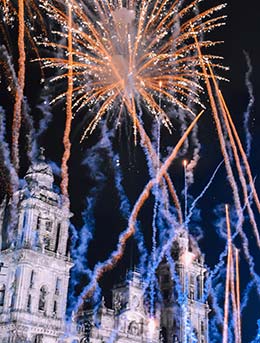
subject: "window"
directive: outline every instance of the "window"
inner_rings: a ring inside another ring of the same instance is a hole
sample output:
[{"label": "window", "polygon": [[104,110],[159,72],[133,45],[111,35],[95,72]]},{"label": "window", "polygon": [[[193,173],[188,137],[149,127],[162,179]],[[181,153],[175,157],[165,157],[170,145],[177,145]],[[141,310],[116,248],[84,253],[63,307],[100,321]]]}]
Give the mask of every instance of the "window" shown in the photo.
[{"label": "window", "polygon": [[27,311],[30,312],[31,312],[31,294],[28,295],[27,306]]},{"label": "window", "polygon": [[39,230],[40,228],[41,220],[39,216],[37,219],[37,224],[36,229]]},{"label": "window", "polygon": [[56,279],[55,294],[58,295],[60,294],[61,283],[61,279],[59,278]]},{"label": "window", "polygon": [[46,221],[46,230],[50,232],[52,231],[52,222],[50,221]]},{"label": "window", "polygon": [[40,311],[45,311],[46,301],[47,291],[45,286],[42,286],[40,290],[39,300],[38,309]]},{"label": "window", "polygon": [[201,335],[204,336],[205,332],[205,326],[203,321],[201,321]]},{"label": "window", "polygon": [[49,237],[44,237],[44,246],[48,251],[50,249],[50,245],[51,241]]},{"label": "window", "polygon": [[35,336],[34,343],[42,343],[43,341],[43,336],[40,334],[39,334]]},{"label": "window", "polygon": [[30,288],[32,288],[34,284],[34,282],[35,274],[33,270],[31,271],[30,280]]},{"label": "window", "polygon": [[201,277],[199,276],[198,275],[196,279],[197,287],[197,299],[200,300],[202,296],[202,292],[201,281]]},{"label": "window", "polygon": [[16,299],[16,296],[14,291],[11,296],[11,300],[10,307],[13,308],[14,308],[15,303]]},{"label": "window", "polygon": [[55,299],[53,306],[53,316],[56,317],[57,315],[57,302]]},{"label": "window", "polygon": [[4,306],[5,292],[5,285],[2,285],[0,288],[0,305],[1,307]]},{"label": "window", "polygon": [[60,230],[61,224],[59,223],[57,227],[56,244],[55,242],[55,252],[57,252],[59,243],[60,235]]}]

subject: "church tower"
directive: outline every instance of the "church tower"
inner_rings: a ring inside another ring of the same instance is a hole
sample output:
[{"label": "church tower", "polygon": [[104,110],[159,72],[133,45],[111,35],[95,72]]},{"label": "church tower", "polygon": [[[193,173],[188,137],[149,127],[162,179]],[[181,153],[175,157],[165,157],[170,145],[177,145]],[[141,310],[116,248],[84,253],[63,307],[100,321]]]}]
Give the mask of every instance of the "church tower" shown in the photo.
[{"label": "church tower", "polygon": [[173,244],[171,257],[161,263],[158,272],[160,287],[162,295],[161,322],[161,342],[166,343],[208,343],[208,319],[209,307],[204,298],[204,284],[206,269],[204,266],[203,256],[194,249],[190,249],[188,234],[185,230],[179,232],[176,239]]},{"label": "church tower", "polygon": [[[0,211],[0,327],[0,343],[20,343],[24,342],[41,343],[53,343],[59,342],[59,338],[64,332],[64,317],[66,310],[67,294],[69,278],[69,272],[72,265],[67,253],[68,230],[70,213],[62,205],[60,195],[53,190],[54,177],[50,166],[46,163],[42,150],[37,162],[31,165],[25,176],[25,185],[13,196],[12,203],[3,202]],[[14,201],[16,205],[14,209],[12,205]]]},{"label": "church tower", "polygon": [[97,311],[90,310],[82,313],[81,323],[78,338],[73,342],[86,343],[106,343],[110,342],[127,343],[159,343],[159,316],[151,317],[145,305],[143,293],[144,287],[141,275],[137,270],[128,273],[125,280],[114,287],[112,291],[112,308],[106,308],[104,300]]}]

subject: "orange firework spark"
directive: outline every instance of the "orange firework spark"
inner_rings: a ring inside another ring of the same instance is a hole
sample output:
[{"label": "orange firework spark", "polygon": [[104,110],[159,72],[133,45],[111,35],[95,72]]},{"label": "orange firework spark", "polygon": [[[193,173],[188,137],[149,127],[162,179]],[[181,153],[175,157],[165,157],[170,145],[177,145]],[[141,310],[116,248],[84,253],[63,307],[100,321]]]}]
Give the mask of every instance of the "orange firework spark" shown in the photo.
[{"label": "orange firework spark", "polygon": [[[229,304],[229,296],[231,292],[232,305],[234,329],[234,335],[236,343],[241,343],[241,334],[240,303],[240,290],[239,267],[239,260],[238,249],[235,248],[235,260],[233,257],[233,248],[231,232],[230,218],[229,213],[229,209],[228,205],[225,206],[226,212],[227,236],[228,255],[227,259],[226,280],[225,294],[224,315],[223,333],[222,342],[227,343],[228,341],[228,326]],[[236,285],[235,282],[235,277],[236,279]]]},{"label": "orange firework spark", "polygon": [[[15,90],[15,97],[13,113],[12,134],[12,162],[17,172],[19,169],[19,141],[21,122],[22,105],[23,101],[25,82],[25,65],[26,61],[25,42],[25,37],[28,38],[37,56],[39,56],[33,34],[35,30],[35,26],[40,26],[45,34],[46,34],[44,27],[44,21],[39,10],[37,1],[33,0],[18,0],[17,2],[13,1],[5,1],[0,5],[0,9],[3,13],[3,22],[6,23],[6,26],[1,25],[1,30],[5,40],[6,45],[11,49],[8,39],[8,35],[5,30],[9,23],[13,23],[16,17],[18,22],[18,52],[19,56],[18,61],[18,65],[17,84]],[[34,23],[38,25],[30,25],[30,21]]]},{"label": "orange firework spark", "polygon": [[[166,103],[194,114],[188,103],[192,102],[203,107],[200,98],[200,94],[203,90],[199,83],[202,74],[197,68],[200,64],[195,43],[191,41],[193,34],[193,28],[203,34],[223,24],[224,16],[211,17],[226,5],[221,5],[214,7],[199,14],[194,14],[194,10],[201,0],[185,1],[176,0],[172,4],[166,0],[149,1],[145,0],[119,2],[115,1],[102,0],[82,1],[72,2],[73,18],[73,61],[72,65],[74,86],[73,91],[73,108],[75,113],[86,107],[94,109],[89,115],[90,117],[82,139],[92,132],[105,114],[111,112],[117,119],[119,125],[124,113],[131,118],[135,137],[138,130],[138,117],[137,104],[143,105],[150,114],[159,118],[166,127],[171,131],[172,124],[165,110]],[[70,76],[70,65],[67,58],[56,57],[43,59],[45,67],[54,67],[65,72],[55,77],[55,81],[62,81]],[[59,1],[52,0],[52,3],[42,0],[42,3],[49,15],[64,27],[68,27],[68,18],[61,9]],[[67,52],[67,46],[62,44],[41,42],[41,44]],[[207,53],[206,57],[217,67],[224,68],[217,61],[221,58]],[[199,42],[200,48],[206,48],[221,42],[204,41]],[[57,101],[67,96],[67,91],[58,95],[53,101]],[[59,32],[61,37],[67,37],[67,33]]]},{"label": "orange firework spark", "polygon": [[147,199],[148,199],[152,189],[155,185],[160,183],[172,163],[176,157],[180,149],[190,133],[201,117],[204,111],[202,111],[195,118],[189,126],[176,145],[169,156],[166,160],[161,166],[155,178],[152,179],[147,183],[139,197],[130,215],[128,222],[128,228],[120,236],[117,249],[116,251],[112,253],[111,257],[103,263],[99,263],[94,270],[94,276],[90,284],[83,292],[80,299],[75,312],[80,313],[84,304],[84,299],[92,296],[97,286],[98,282],[101,278],[105,272],[113,269],[117,263],[122,257],[125,249],[126,244],[128,239],[134,235],[137,218],[140,211]]},{"label": "orange firework spark", "polygon": [[241,318],[240,297],[240,283],[239,264],[239,250],[237,249],[235,249],[236,270],[236,293],[237,311],[237,317],[238,335],[238,342],[241,343],[242,339],[241,326]]},{"label": "orange firework spark", "polygon": [[[230,125],[228,117],[231,118],[229,111],[227,115],[227,108],[224,104],[223,97],[220,97],[220,105],[221,111],[223,116],[230,142],[234,155],[236,165],[244,196],[244,202],[248,211],[249,216],[251,224],[252,225],[257,242],[259,249],[260,247],[260,239],[258,230],[253,211],[250,205],[246,179],[243,172],[239,155],[238,156],[238,151],[233,135]],[[220,93],[214,74],[210,65],[208,63],[208,68],[209,68],[212,79],[214,83],[214,86],[217,91],[217,95],[221,94]],[[251,186],[254,191],[254,197],[259,202],[257,194],[254,187],[254,183],[251,183],[250,187]],[[238,141],[241,147],[243,147],[239,139],[238,134],[237,137]],[[251,175],[251,172],[248,174]],[[250,167],[249,170],[250,172]]]},{"label": "orange firework spark", "polygon": [[228,251],[227,265],[226,276],[225,296],[224,313],[223,335],[222,339],[222,343],[227,343],[228,341],[228,321],[229,305],[229,301],[230,281],[230,269],[231,249],[231,243],[232,245],[231,238],[231,233],[229,215],[229,210],[228,205],[225,206],[226,212],[226,217],[227,231]]},{"label": "orange firework spark", "polygon": [[61,169],[62,173],[62,177],[61,188],[64,200],[69,208],[68,184],[68,168],[67,163],[69,159],[70,155],[71,146],[70,139],[71,126],[72,116],[72,107],[73,85],[73,72],[72,67],[73,63],[72,44],[72,8],[71,3],[68,3],[68,68],[68,87],[67,92],[66,115],[66,122],[64,134],[63,138],[64,148],[64,152],[62,160],[62,167]]},{"label": "orange firework spark", "polygon": [[[166,172],[164,176],[166,182],[168,187],[168,189],[172,198],[178,214],[178,219],[180,224],[182,224],[183,220],[182,212],[180,202],[173,184],[169,174]],[[146,146],[151,157],[152,162],[156,161],[156,153],[153,147],[149,137],[145,131],[139,120],[137,118],[137,126],[138,132],[139,132],[144,145]],[[154,166],[154,170],[156,168],[155,164]]]},{"label": "orange firework spark", "polygon": [[25,34],[24,15],[24,0],[18,0],[18,20],[19,22],[18,41],[19,59],[18,64],[19,62],[18,79],[18,84],[16,92],[14,108],[13,114],[12,135],[12,161],[14,166],[17,172],[19,169],[19,136],[21,124],[21,113],[23,97],[23,93],[25,84],[25,63],[26,59],[25,48],[25,42],[24,38]]}]

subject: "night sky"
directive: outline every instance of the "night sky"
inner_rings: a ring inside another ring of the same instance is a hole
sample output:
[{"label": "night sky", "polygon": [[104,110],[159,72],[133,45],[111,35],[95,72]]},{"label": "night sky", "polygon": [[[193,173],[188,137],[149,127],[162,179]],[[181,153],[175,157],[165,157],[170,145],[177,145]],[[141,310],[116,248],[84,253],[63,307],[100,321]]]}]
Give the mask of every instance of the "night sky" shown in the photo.
[{"label": "night sky", "polygon": [[[69,163],[70,177],[69,191],[71,198],[71,209],[74,214],[72,221],[75,226],[80,228],[85,220],[90,226],[92,219],[94,238],[90,244],[88,254],[89,265],[92,269],[96,262],[106,259],[115,247],[120,232],[125,228],[126,222],[119,210],[120,200],[114,184],[115,168],[120,167],[101,149],[94,148],[102,136],[99,129],[83,144],[79,143],[83,118],[75,120],[71,137],[72,143],[72,155]],[[241,138],[244,140],[243,115],[247,107],[249,99],[248,90],[245,84],[245,76],[248,69],[244,52],[249,54],[253,70],[251,79],[255,98],[255,102],[251,115],[250,124],[253,140],[250,161],[253,174],[256,178],[256,189],[260,192],[260,182],[258,176],[260,168],[260,156],[258,150],[260,142],[260,119],[258,113],[260,109],[260,39],[259,35],[260,4],[258,0],[241,1],[237,0],[228,0],[226,9],[222,11],[228,15],[225,26],[212,32],[210,37],[224,41],[223,46],[214,48],[217,53],[224,56],[224,64],[231,69],[223,74],[230,82],[221,82],[220,85]],[[201,216],[198,222],[204,233],[204,237],[199,244],[202,251],[206,256],[206,263],[212,268],[218,261],[219,255],[224,248],[225,242],[218,237],[214,226],[218,219],[216,211],[219,205],[233,202],[226,178],[225,169],[223,166],[200,204]],[[123,186],[132,207],[149,178],[143,151],[138,147],[136,148],[127,122],[126,126],[114,140],[114,152],[118,153],[123,177]],[[210,113],[208,110],[199,125],[199,136],[201,144],[200,160],[195,172],[195,181],[189,191],[194,198],[202,191],[217,166],[222,159]],[[63,150],[62,141],[65,114],[64,105],[53,108],[53,117],[46,131],[39,139],[39,145],[46,147],[46,158],[59,166]],[[41,113],[37,107],[41,100],[42,94],[46,93],[40,83],[41,76],[37,64],[27,63],[26,96],[31,108],[31,114],[37,127]],[[260,300],[253,290],[243,317],[243,343],[249,343],[255,338],[257,330],[257,319],[260,319]],[[137,245],[130,239],[125,255],[114,271],[105,275],[101,282],[107,295],[114,281],[119,279],[127,269],[138,263]],[[1,68],[0,103],[7,113],[7,140],[10,140],[12,98],[6,90],[6,82]],[[144,206],[140,218],[142,227],[145,228],[147,244],[149,248],[153,201],[151,200]],[[182,200],[183,180],[183,171],[181,159],[178,159],[170,170],[179,195]],[[26,155],[26,134],[29,126],[23,124],[21,143],[23,159],[20,178],[28,167]],[[162,153],[166,154],[166,148],[176,141],[163,128],[162,133]],[[15,45],[16,30],[9,31],[9,40],[15,65],[17,51]],[[253,254],[257,265],[256,269],[260,274],[259,252],[254,245],[253,234],[249,234]],[[244,289],[248,281],[248,273],[246,264],[241,262],[241,284]],[[80,215],[86,209],[87,198],[93,200],[92,213]],[[1,176],[1,191],[2,197],[6,189],[6,177]],[[214,0],[205,0],[207,8],[221,2]],[[95,167],[89,168],[91,158]],[[60,183],[60,178],[56,174],[56,182]],[[259,225],[259,215],[256,214],[256,219]],[[97,156],[93,157],[93,153],[97,152]]]}]

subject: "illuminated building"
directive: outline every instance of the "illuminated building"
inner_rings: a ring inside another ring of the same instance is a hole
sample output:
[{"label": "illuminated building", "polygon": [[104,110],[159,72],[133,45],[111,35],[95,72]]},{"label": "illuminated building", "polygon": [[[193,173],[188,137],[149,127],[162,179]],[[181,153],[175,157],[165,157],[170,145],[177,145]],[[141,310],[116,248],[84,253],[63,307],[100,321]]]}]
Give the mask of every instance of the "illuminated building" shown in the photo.
[{"label": "illuminated building", "polygon": [[[14,196],[14,200],[17,204],[18,219],[12,217],[12,204],[4,201],[1,207],[0,228],[0,246],[1,250],[0,259],[2,266],[0,274],[0,343],[20,343],[24,342],[41,343],[56,343],[64,330],[64,317],[66,308],[69,273],[72,264],[67,254],[67,248],[69,213],[62,208],[60,196],[53,189],[53,172],[41,153],[38,161],[32,164],[25,176],[25,185]],[[14,235],[10,237],[10,228],[13,224],[15,228]]]},{"label": "illuminated building", "polygon": [[[171,255],[172,263],[167,258],[160,264],[157,273],[162,297],[161,306],[156,309],[155,317],[151,318],[144,299],[144,284],[140,274],[136,271],[128,273],[125,281],[115,286],[112,291],[112,308],[108,308],[103,300],[98,310],[86,310],[77,317],[77,331],[72,339],[62,339],[65,329],[65,316],[69,277],[69,272],[72,265],[67,250],[68,230],[70,213],[62,208],[60,195],[53,190],[53,172],[41,153],[38,161],[32,164],[25,176],[24,186],[14,196],[13,201],[17,204],[18,220],[12,220],[12,204],[5,201],[1,204],[0,215],[0,245],[1,249],[0,260],[0,343],[17,343],[28,342],[32,343],[87,342],[96,343],[109,342],[128,343],[132,342],[197,343],[208,343],[208,316],[209,308],[203,297],[205,272],[202,257],[195,251],[190,251],[188,235],[184,232],[180,232],[174,242]],[[15,236],[9,236],[9,229],[15,227]]]}]

